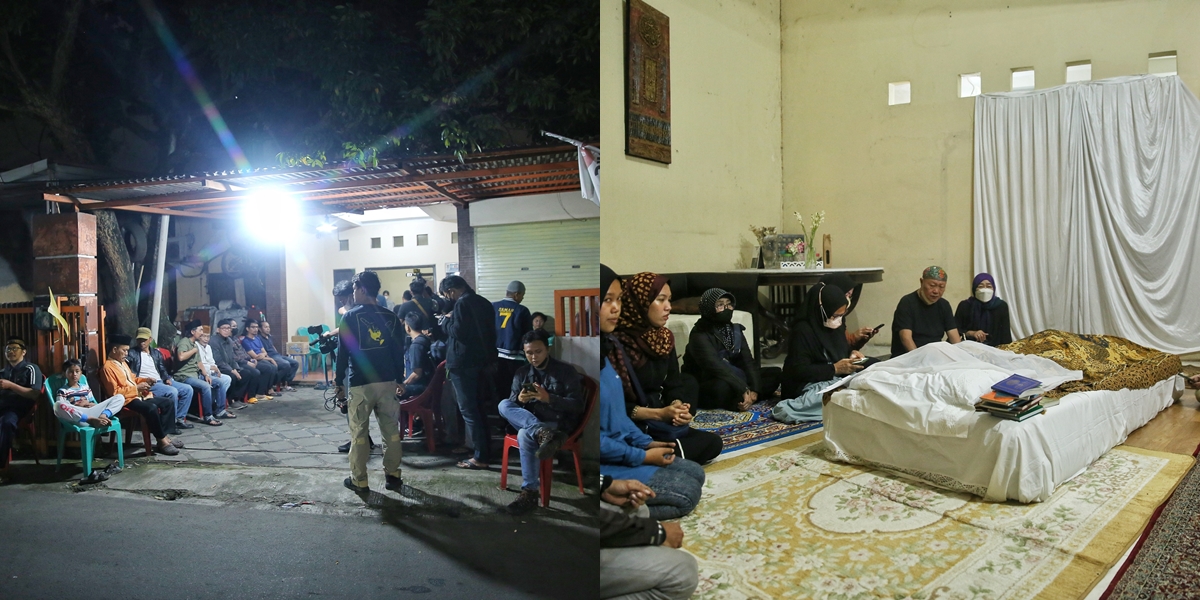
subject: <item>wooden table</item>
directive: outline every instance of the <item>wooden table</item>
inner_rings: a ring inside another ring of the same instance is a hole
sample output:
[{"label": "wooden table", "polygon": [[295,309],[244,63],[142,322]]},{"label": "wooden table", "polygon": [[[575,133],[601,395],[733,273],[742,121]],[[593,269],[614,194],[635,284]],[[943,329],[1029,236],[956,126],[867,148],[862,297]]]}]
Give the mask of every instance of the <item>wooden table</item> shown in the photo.
[{"label": "wooden table", "polygon": [[788,323],[801,313],[807,287],[818,283],[821,277],[831,274],[844,274],[856,283],[870,283],[883,281],[883,267],[862,267],[856,268],[800,269],[738,269],[727,272],[744,275],[756,275],[758,287],[769,287],[768,296],[771,301],[771,309],[763,307],[755,315],[755,330],[760,343],[755,358],[774,358],[785,350],[789,330]]}]

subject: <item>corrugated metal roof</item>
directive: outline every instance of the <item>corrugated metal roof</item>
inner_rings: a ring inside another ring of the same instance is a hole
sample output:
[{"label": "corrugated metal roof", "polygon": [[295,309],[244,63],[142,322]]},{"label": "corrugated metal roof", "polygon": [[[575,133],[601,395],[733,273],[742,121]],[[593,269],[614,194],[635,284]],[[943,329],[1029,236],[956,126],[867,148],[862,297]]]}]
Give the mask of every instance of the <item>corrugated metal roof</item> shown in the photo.
[{"label": "corrugated metal roof", "polygon": [[507,150],[467,155],[461,161],[453,156],[437,156],[385,162],[373,167],[273,167],[242,171],[225,171],[184,175],[174,175],[71,185],[50,190],[44,195],[47,200],[76,204],[82,211],[108,208],[188,216],[224,217],[253,190],[272,185],[301,200],[322,204],[320,212],[337,211],[344,212],[419,205],[450,201],[461,204],[488,198],[576,190],[580,188],[575,147],[561,146]]}]

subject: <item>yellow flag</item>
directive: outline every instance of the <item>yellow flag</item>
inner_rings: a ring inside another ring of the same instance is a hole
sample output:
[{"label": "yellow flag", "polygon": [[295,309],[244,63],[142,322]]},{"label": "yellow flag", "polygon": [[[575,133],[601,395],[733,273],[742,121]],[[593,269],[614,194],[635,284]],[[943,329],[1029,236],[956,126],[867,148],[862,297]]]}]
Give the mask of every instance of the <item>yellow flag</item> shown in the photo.
[{"label": "yellow flag", "polygon": [[54,317],[61,328],[64,336],[69,336],[70,334],[69,327],[61,312],[57,298],[53,293],[51,288],[47,288],[50,292],[50,304],[47,312]]}]

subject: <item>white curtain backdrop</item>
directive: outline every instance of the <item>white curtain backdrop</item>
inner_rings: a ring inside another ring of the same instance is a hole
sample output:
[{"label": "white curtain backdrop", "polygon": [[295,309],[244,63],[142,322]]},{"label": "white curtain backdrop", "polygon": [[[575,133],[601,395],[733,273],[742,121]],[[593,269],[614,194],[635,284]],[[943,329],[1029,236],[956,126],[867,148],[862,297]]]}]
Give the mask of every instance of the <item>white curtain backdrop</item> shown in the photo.
[{"label": "white curtain backdrop", "polygon": [[977,272],[990,272],[996,279],[999,296],[1010,304],[1014,338],[1053,328],[1079,333],[1117,335],[1159,350],[1177,353],[1200,351],[1200,103],[1178,77],[1137,76],[1070,84],[1045,90],[981,95],[975,102],[974,263]]}]

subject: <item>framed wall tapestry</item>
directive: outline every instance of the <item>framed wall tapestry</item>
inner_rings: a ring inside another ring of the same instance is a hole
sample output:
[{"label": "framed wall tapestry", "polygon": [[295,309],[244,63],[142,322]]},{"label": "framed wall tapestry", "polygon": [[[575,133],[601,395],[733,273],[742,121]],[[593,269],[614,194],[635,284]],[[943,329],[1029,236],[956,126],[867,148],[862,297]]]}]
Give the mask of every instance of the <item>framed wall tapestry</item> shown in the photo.
[{"label": "framed wall tapestry", "polygon": [[627,0],[626,60],[626,154],[669,164],[671,160],[671,137],[669,35],[669,18],[641,0]]}]

